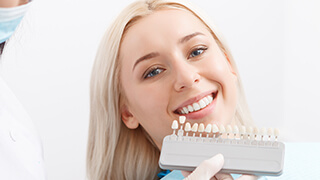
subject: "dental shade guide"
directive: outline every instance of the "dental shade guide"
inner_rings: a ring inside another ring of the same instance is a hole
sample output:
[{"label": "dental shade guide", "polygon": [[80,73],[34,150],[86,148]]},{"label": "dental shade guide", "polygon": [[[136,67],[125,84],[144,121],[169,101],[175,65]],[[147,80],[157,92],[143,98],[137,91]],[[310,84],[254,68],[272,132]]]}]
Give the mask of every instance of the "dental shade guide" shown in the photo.
[{"label": "dental shade guide", "polygon": [[[179,117],[180,128],[177,133],[178,125],[178,121],[173,121],[172,128],[174,133],[165,137],[163,141],[159,162],[160,167],[163,169],[192,171],[203,161],[210,158],[215,155],[220,153],[224,155],[225,162],[222,168],[221,172],[225,173],[250,174],[260,176],[278,176],[282,174],[284,162],[284,157],[285,147],[283,143],[278,141],[279,135],[279,129],[263,128],[260,129],[256,127],[234,126],[227,125],[226,127],[223,125],[209,124],[205,127],[204,123],[194,123],[191,128],[190,122],[186,122],[184,115],[181,120]],[[184,122],[185,125],[183,129]]]}]

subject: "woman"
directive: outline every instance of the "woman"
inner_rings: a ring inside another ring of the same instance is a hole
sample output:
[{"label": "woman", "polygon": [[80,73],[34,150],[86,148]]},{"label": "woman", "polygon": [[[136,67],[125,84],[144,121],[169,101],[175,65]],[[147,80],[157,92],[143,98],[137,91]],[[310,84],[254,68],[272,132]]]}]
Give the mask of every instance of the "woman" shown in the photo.
[{"label": "woman", "polygon": [[[91,83],[91,107],[87,162],[88,179],[156,179],[159,172],[158,161],[163,138],[172,132],[170,127],[173,120],[178,118],[179,114],[184,114],[191,123],[195,122],[223,124],[248,125],[252,123],[237,69],[231,54],[217,31],[199,11],[184,1],[154,0],[152,1],[138,1],[127,7],[112,24],[102,40],[98,51],[93,69]],[[213,173],[208,177],[201,176],[209,171],[200,165],[188,179],[201,178],[205,179],[229,177],[231,176]],[[223,158],[219,156],[209,162],[219,171],[223,163]],[[213,98],[212,103],[200,108],[195,107],[200,100],[207,97]]]}]

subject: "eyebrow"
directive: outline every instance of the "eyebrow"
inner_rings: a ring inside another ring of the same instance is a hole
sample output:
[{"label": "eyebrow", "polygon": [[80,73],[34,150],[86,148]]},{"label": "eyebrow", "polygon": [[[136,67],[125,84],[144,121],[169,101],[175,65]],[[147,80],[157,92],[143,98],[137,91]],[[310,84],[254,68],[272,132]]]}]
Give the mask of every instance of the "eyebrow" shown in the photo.
[{"label": "eyebrow", "polygon": [[[160,53],[156,52],[152,52],[150,53],[149,53],[143,56],[136,60],[136,61],[133,67],[133,71],[135,69],[136,65],[142,61],[154,58],[155,57],[160,56]],[[197,32],[190,34],[186,36],[185,36],[178,41],[180,45],[181,44],[184,43],[188,41],[192,38],[198,35],[204,35],[204,34],[200,32]]]}]

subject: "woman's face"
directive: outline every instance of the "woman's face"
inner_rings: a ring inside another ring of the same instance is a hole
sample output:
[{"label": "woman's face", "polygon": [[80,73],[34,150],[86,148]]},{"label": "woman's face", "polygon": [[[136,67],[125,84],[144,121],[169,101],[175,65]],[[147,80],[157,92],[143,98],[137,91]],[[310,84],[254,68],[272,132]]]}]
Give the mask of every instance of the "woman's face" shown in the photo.
[{"label": "woman's face", "polygon": [[191,124],[196,123],[205,123],[228,124],[232,122],[234,116],[237,99],[237,90],[236,85],[237,77],[224,53],[219,48],[212,35],[203,23],[191,13],[183,10],[160,10],[137,21],[133,26],[129,28],[124,37],[120,49],[120,79],[125,100],[121,107],[122,117],[123,122],[131,129],[137,128],[139,124],[147,131],[156,144],[160,149],[164,137],[172,133],[171,125],[173,120],[177,120],[182,113]]}]

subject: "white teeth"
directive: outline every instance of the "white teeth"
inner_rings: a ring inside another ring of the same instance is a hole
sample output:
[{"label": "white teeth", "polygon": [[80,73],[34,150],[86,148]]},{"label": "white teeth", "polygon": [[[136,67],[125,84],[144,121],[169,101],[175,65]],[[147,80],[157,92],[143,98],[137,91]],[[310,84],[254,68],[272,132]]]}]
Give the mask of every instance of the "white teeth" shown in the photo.
[{"label": "white teeth", "polygon": [[194,111],[196,111],[200,110],[200,105],[197,103],[193,103],[193,107]]},{"label": "white teeth", "polygon": [[183,107],[184,114],[188,114],[189,112],[187,107]]},{"label": "white teeth", "polygon": [[208,95],[208,96],[203,98],[197,102],[196,102],[191,105],[189,105],[180,109],[178,112],[181,114],[187,114],[191,112],[197,111],[204,108],[210,104],[213,100],[213,99],[212,95]]},{"label": "white teeth", "polygon": [[201,99],[199,102],[199,104],[201,109],[205,107],[206,107],[206,102],[205,104],[204,100]]},{"label": "white teeth", "polygon": [[203,98],[203,99],[206,105],[210,104],[210,103],[207,97]]},{"label": "white teeth", "polygon": [[192,106],[190,105],[187,106],[187,107],[189,111],[189,112],[193,112],[194,110]]}]

